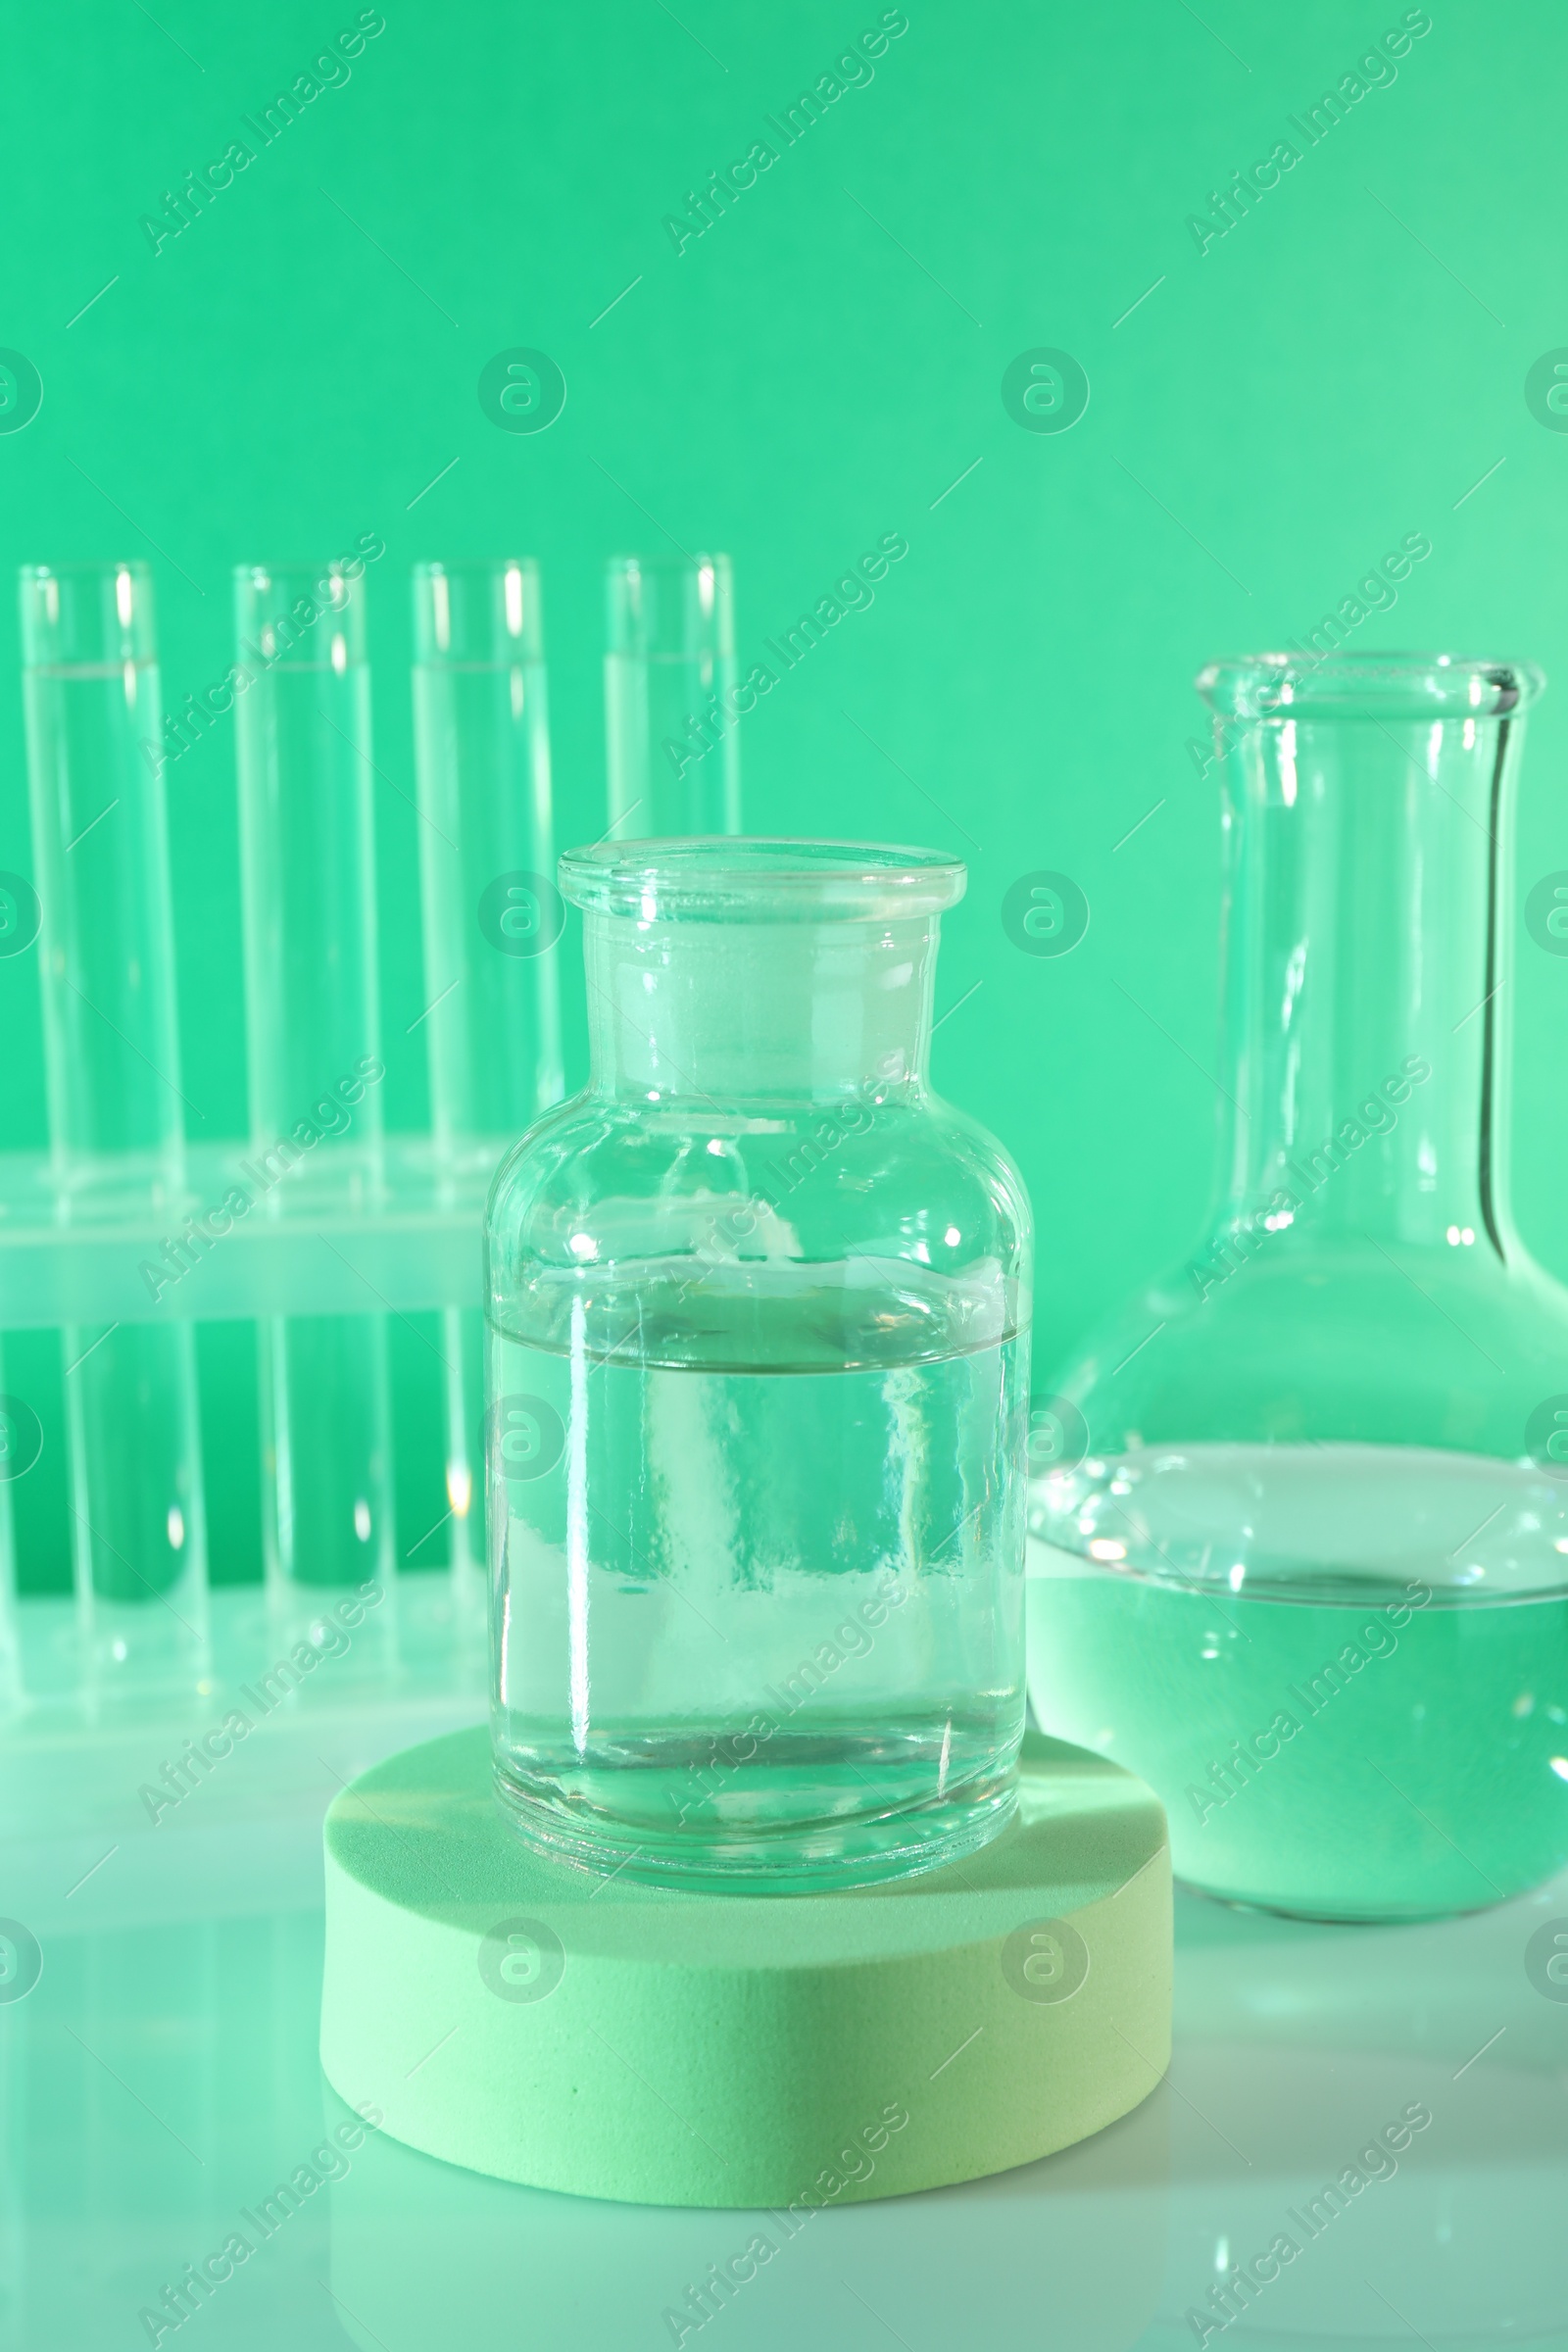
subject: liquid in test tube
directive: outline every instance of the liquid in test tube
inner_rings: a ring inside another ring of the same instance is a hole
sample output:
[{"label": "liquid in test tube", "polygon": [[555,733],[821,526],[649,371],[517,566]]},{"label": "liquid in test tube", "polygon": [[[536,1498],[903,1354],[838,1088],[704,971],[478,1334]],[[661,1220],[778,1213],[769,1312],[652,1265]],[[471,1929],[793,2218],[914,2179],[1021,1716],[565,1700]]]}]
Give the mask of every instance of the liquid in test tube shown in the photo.
[{"label": "liquid in test tube", "polygon": [[[428,1054],[433,1133],[443,1166],[470,1191],[489,1178],[504,1152],[563,1092],[558,955],[564,910],[555,881],[550,747],[538,567],[530,558],[422,564],[415,566],[415,709]],[[484,1575],[483,1317],[479,1308],[448,1308],[442,1317],[448,1422],[447,1478],[453,1563],[470,1623]]]},{"label": "liquid in test tube", "polygon": [[[31,817],[40,913],[40,987],[52,1157],[59,1215],[69,1223],[176,1221],[183,1208],[185,1109],[177,1031],[153,586],[145,564],[24,566],[20,580]],[[193,1325],[171,1317],[69,1325],[62,1333],[77,1605],[94,1688],[192,1683],[206,1671],[207,1559]]]},{"label": "liquid in test tube", "polygon": [[738,711],[736,707],[733,586],[730,559],[721,554],[692,556],[616,556],[607,569],[606,718],[610,831],[617,840],[738,833],[741,829]]},{"label": "liquid in test tube", "polygon": [[[363,564],[358,558],[311,564],[240,566],[235,576],[239,654],[248,681],[236,704],[253,1180],[262,1188],[262,1213],[324,1221],[374,1208],[381,1198],[383,1121],[376,945],[369,679],[366,648]],[[390,1579],[394,1563],[387,1321],[368,1291],[366,1312],[273,1314],[259,1325],[265,1557],[271,1597],[288,1629],[306,1629],[332,1603],[335,1589]]]}]

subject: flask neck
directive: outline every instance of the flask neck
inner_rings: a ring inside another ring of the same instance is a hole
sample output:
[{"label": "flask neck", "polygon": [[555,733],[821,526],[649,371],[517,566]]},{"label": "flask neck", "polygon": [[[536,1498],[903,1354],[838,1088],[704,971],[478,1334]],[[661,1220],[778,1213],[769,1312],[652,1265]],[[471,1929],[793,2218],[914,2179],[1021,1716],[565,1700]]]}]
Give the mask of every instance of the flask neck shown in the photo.
[{"label": "flask neck", "polygon": [[1517,716],[1255,718],[1226,758],[1224,1212],[1337,1238],[1514,1251],[1504,1159],[1508,927],[1498,920],[1511,870],[1512,777],[1520,728]]},{"label": "flask neck", "polygon": [[900,1086],[922,1087],[927,1081],[938,920],[934,914],[871,920],[639,920],[588,910],[584,923],[592,1083],[601,1092],[646,1101],[695,1097],[733,1102],[829,1100]]}]

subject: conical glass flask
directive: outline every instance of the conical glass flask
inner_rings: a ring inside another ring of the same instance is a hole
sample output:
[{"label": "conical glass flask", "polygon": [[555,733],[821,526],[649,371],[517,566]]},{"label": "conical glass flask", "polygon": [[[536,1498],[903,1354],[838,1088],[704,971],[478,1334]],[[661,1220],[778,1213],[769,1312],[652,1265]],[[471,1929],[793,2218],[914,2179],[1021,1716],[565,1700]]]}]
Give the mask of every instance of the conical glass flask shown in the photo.
[{"label": "conical glass flask", "polygon": [[1218,1895],[1319,1918],[1396,1919],[1474,1909],[1535,1885],[1568,1857],[1568,1296],[1529,1259],[1511,1226],[1507,1182],[1513,780],[1524,710],[1544,681],[1523,663],[1396,655],[1248,659],[1212,665],[1198,682],[1214,714],[1224,787],[1223,1009],[1218,1202],[1191,1258],[1131,1300],[1035,1410],[1031,1458],[1030,1686],[1041,1721],[1146,1776],[1168,1805],[1176,1868]]}]

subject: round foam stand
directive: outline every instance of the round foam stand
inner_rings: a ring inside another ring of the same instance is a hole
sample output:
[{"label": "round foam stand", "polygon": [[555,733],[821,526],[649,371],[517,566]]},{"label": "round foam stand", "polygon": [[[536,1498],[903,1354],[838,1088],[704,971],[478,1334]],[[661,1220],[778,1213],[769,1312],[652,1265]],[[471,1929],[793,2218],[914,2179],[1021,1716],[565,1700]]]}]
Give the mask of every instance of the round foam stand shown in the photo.
[{"label": "round foam stand", "polygon": [[531,1851],[503,1820],[491,1790],[488,1733],[476,1728],[416,1746],[365,1773],[332,1803],[325,1825],[326,1935],[320,2059],[332,2086],[398,2139],[456,2164],[536,2186],[623,2201],[718,2207],[815,2206],[920,2190],[1003,2171],[1063,2148],[1125,2115],[1154,2088],[1170,2056],[1171,1890],[1164,1814],[1146,1786],[1102,1758],[1035,1735],[1026,1740],[1017,1816],[989,1845],[954,1864],[891,1884],[799,1896],[709,1894],[594,1876]]}]

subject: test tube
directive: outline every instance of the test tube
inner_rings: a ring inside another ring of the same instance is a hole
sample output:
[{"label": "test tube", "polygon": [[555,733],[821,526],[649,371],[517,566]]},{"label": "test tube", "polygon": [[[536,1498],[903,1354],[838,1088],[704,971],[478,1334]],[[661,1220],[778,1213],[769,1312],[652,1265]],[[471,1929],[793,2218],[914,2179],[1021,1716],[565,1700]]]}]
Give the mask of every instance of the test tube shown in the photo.
[{"label": "test tube", "polygon": [[[235,698],[253,1174],[268,1215],[375,1208],[383,1182],[369,692],[362,563],[238,566],[235,576],[239,652]],[[339,1588],[393,1574],[388,1352],[385,1314],[379,1312],[271,1315],[259,1325],[264,1554],[271,1600],[288,1628],[307,1630]]]},{"label": "test tube", "polygon": [[738,833],[741,827],[738,734],[742,716],[736,696],[732,573],[728,556],[701,554],[691,557],[615,556],[609,561],[606,710],[610,830],[621,839]]},{"label": "test tube", "polygon": [[[165,1217],[174,1226],[183,1189],[183,1108],[177,1028],[152,578],[144,563],[23,566],[21,604],[30,806],[40,909],[40,986],[53,1173],[62,1219]],[[200,1677],[207,1656],[207,1565],[193,1326],[175,1321],[67,1326],[63,1335],[74,1557],[79,1614],[91,1679],[138,1685]]]},{"label": "test tube", "polygon": [[[551,772],[539,574],[533,559],[512,558],[457,564],[421,563],[414,570],[415,663],[413,675],[424,948],[425,1012],[432,1130],[444,1168],[458,1181],[487,1180],[504,1151],[564,1091],[557,943],[564,913],[555,883]],[[447,1369],[447,1476],[452,1564],[471,1616],[484,1566],[482,1442],[483,1319],[481,1310],[453,1307],[443,1312],[443,1354]]]}]

